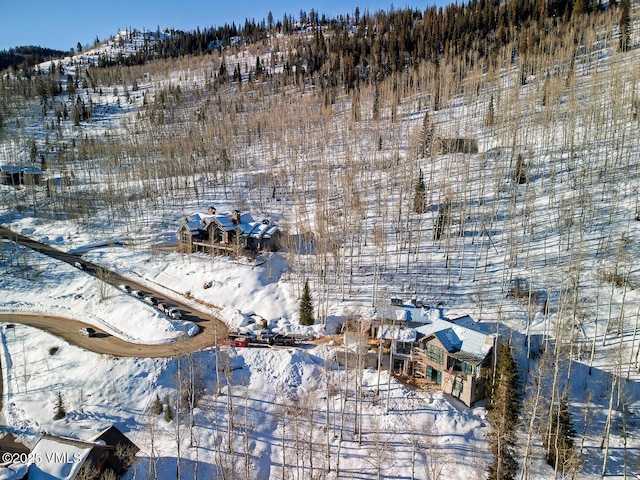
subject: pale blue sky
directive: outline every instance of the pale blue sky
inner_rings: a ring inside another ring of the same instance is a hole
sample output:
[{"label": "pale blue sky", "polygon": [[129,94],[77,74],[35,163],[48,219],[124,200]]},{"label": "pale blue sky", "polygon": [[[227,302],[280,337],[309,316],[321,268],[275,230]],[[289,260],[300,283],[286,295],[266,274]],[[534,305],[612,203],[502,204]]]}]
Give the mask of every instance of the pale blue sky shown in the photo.
[{"label": "pale blue sky", "polygon": [[331,17],[353,13],[357,5],[361,12],[383,10],[388,11],[392,6],[396,9],[407,7],[423,10],[428,6],[452,3],[444,0],[431,0],[423,1],[409,0],[394,3],[389,0],[333,0],[312,2],[283,0],[267,2],[252,0],[205,1],[201,0],[108,0],[100,2],[88,0],[0,0],[0,50],[23,45],[36,45],[63,50],[74,49],[79,41],[84,45],[92,44],[96,37],[102,40],[125,28],[152,29],[170,27],[185,30],[193,30],[198,26],[202,27],[221,26],[225,23],[243,25],[246,18],[261,21],[271,11],[275,19],[282,19],[285,12],[297,19],[301,9],[308,12],[313,9],[320,14],[324,13]]}]

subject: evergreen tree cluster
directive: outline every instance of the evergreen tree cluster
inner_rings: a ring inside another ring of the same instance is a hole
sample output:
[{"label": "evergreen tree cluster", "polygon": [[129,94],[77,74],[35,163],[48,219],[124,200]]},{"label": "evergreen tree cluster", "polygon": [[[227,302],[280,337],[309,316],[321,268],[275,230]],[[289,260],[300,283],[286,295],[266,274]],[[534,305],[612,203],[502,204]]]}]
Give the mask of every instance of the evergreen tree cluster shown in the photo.
[{"label": "evergreen tree cluster", "polygon": [[[541,38],[563,35],[563,25],[580,15],[600,13],[603,8],[592,0],[522,0],[510,2],[495,0],[473,0],[465,4],[453,4],[446,7],[430,7],[423,11],[408,9],[360,13],[332,18],[301,10],[298,19],[288,14],[278,21],[270,13],[267,21],[245,20],[244,25],[226,24],[222,26],[184,31],[174,29],[145,34],[144,42],[134,54],[113,56],[101,55],[98,60],[98,67],[141,65],[159,59],[191,55],[200,55],[258,42],[266,42],[277,34],[302,34],[290,36],[287,51],[273,51],[269,64],[258,56],[255,67],[247,72],[250,79],[269,81],[273,74],[269,67],[277,63],[284,66],[278,77],[281,84],[313,84],[321,92],[326,107],[334,102],[337,88],[343,88],[347,93],[358,92],[361,86],[374,85],[376,89],[373,111],[374,119],[378,117],[378,84],[391,77],[397,83],[396,74],[426,65],[434,69],[433,108],[438,111],[441,101],[440,66],[455,58],[462,59],[465,65],[456,81],[460,82],[464,73],[480,65],[484,68],[502,60],[505,46],[511,46],[513,59],[519,54],[523,58],[543,47],[545,54],[554,54],[545,49],[560,49],[566,43],[580,40],[560,38],[541,47]],[[21,47],[0,53],[0,68],[16,63],[19,56],[27,67],[61,52],[35,47]],[[630,5],[628,0],[621,0],[618,15],[622,50],[630,45]],[[226,82],[232,73],[240,88],[241,72],[221,67],[218,73],[220,83]],[[494,123],[494,106],[492,101],[485,120],[488,126]],[[428,155],[429,132],[426,128],[423,154]],[[526,82],[528,65],[522,60],[522,79]],[[85,80],[95,87],[88,69]],[[48,96],[52,97],[54,88],[48,88]],[[79,83],[76,77],[72,90]]]},{"label": "evergreen tree cluster", "polygon": [[547,455],[547,463],[557,471],[563,471],[569,468],[576,459],[574,444],[574,439],[576,435],[571,417],[567,395],[565,394],[561,399],[558,406],[554,410],[551,419],[551,423],[549,427],[549,434],[546,440],[545,444]]},{"label": "evergreen tree cluster", "polygon": [[30,68],[44,61],[63,57],[68,53],[63,51],[35,46],[22,46],[0,51],[0,71],[10,67],[16,68],[21,67]]},{"label": "evergreen tree cluster", "polygon": [[136,57],[124,62],[137,62],[158,57],[163,58],[206,53],[214,49],[240,44],[245,45],[264,40],[274,33],[290,34],[300,30],[307,34],[294,41],[295,49],[286,57],[285,74],[302,71],[295,66],[303,66],[304,74],[311,79],[317,73],[321,73],[327,85],[341,85],[348,91],[362,82],[370,83],[404,69],[414,67],[425,61],[438,65],[441,58],[464,55],[472,68],[474,61],[494,61],[499,50],[510,42],[518,44],[522,53],[537,46],[541,35],[549,34],[547,23],[568,23],[573,16],[600,11],[602,7],[591,0],[522,0],[515,2],[501,2],[497,0],[473,0],[465,4],[452,4],[445,7],[429,7],[424,12],[413,9],[406,9],[360,13],[332,18],[301,10],[298,20],[288,15],[274,23],[271,13],[268,21],[245,20],[244,25],[238,26],[234,23],[215,28],[197,29],[191,32],[172,30],[157,40],[142,57]]},{"label": "evergreen tree cluster", "polygon": [[509,343],[505,342],[500,349],[494,380],[489,386],[487,394],[487,417],[492,427],[492,431],[490,435],[490,449],[493,455],[493,459],[488,470],[488,480],[512,480],[516,478],[518,467],[515,450],[516,440],[516,431],[520,414],[522,393],[522,388],[518,372],[518,368]]}]

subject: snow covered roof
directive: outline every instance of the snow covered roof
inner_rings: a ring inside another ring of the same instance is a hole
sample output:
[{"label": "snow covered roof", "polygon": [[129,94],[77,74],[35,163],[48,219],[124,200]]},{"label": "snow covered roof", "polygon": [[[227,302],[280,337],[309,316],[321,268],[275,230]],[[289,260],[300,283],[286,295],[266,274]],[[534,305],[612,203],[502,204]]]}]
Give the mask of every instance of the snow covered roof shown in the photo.
[{"label": "snow covered roof", "polygon": [[270,238],[279,231],[279,227],[265,222],[256,222],[245,224],[244,223],[240,225],[243,235],[255,238]]},{"label": "snow covered roof", "polygon": [[[222,230],[227,231],[234,231],[236,227],[235,223],[233,222],[231,214],[218,214],[213,216],[213,220],[220,226]],[[251,220],[247,220],[242,218],[249,214],[244,214],[241,216],[241,221],[252,221],[253,219],[249,216]]]},{"label": "snow covered roof", "polygon": [[442,343],[449,353],[463,352],[471,355],[470,360],[482,360],[486,357],[493,345],[492,337],[480,332],[475,329],[459,325],[446,320],[439,319],[430,324],[423,325],[414,329],[420,337],[427,337],[433,335]]},{"label": "snow covered roof", "polygon": [[239,218],[240,222],[236,225],[233,214],[226,213],[218,214],[193,213],[185,218],[183,222],[192,233],[202,231],[207,229],[211,222],[215,222],[222,231],[235,231],[238,227],[243,237],[262,238],[270,238],[280,231],[279,227],[266,221],[255,221],[250,213],[242,213]]},{"label": "snow covered roof", "polygon": [[394,340],[402,342],[413,342],[416,340],[417,336],[416,330],[413,328],[408,328],[399,326],[389,325],[383,325],[378,331],[378,338],[386,340]]},{"label": "snow covered roof", "polygon": [[28,469],[28,465],[23,463],[14,463],[9,465],[4,466],[0,466],[0,480],[23,480],[27,473]]},{"label": "snow covered roof", "polygon": [[426,324],[441,318],[441,313],[440,309],[427,307],[421,308],[410,305],[395,306],[393,305],[384,305],[376,310],[373,317],[376,320],[383,320],[412,323],[421,323]]},{"label": "snow covered roof", "polygon": [[31,458],[35,459],[35,463],[32,463],[29,468],[29,480],[50,480],[55,479],[66,480],[70,480],[74,479],[93,448],[97,445],[96,444],[67,438],[45,435],[38,441],[31,454]]},{"label": "snow covered roof", "polygon": [[208,216],[200,213],[194,213],[184,218],[183,224],[193,233],[197,232],[203,229],[203,220]]},{"label": "snow covered roof", "polygon": [[0,172],[14,174],[22,173],[31,174],[43,174],[41,168],[32,166],[14,166],[0,165]]}]

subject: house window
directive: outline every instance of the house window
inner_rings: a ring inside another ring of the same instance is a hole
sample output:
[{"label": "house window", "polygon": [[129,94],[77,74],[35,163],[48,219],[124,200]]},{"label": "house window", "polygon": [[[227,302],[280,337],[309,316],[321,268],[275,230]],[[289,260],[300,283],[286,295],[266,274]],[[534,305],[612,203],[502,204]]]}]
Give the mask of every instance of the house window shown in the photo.
[{"label": "house window", "polygon": [[444,353],[442,349],[438,347],[428,344],[427,347],[427,355],[430,360],[434,362],[439,364],[443,364],[444,360]]},{"label": "house window", "polygon": [[180,232],[180,234],[181,242],[185,244],[190,244],[191,242],[191,235],[189,231],[184,229]]},{"label": "house window", "polygon": [[448,356],[447,367],[448,369],[454,371],[459,371],[467,374],[471,374],[473,369],[472,365],[454,358]]},{"label": "house window", "polygon": [[427,366],[427,379],[431,382],[440,385],[442,381],[441,372],[429,366],[428,368]]},{"label": "house window", "polygon": [[457,379],[454,379],[452,390],[452,394],[458,396],[462,393],[463,387],[463,382],[459,379],[455,378]]},{"label": "house window", "polygon": [[398,342],[396,345],[396,353],[401,354],[410,355],[412,350],[412,345],[414,345],[410,342]]}]

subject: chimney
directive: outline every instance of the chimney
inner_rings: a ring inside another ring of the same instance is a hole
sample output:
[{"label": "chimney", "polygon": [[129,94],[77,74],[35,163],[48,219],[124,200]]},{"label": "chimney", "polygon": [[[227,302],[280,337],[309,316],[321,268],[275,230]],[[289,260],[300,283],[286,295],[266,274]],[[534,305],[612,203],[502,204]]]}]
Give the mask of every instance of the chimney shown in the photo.
[{"label": "chimney", "polygon": [[216,208],[214,206],[210,206],[208,210],[208,214],[211,215],[215,215],[216,213]]},{"label": "chimney", "polygon": [[240,223],[240,211],[238,210],[234,210],[231,218],[234,225],[239,225]]}]

